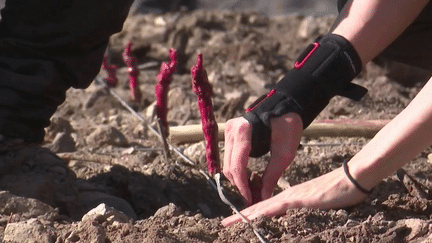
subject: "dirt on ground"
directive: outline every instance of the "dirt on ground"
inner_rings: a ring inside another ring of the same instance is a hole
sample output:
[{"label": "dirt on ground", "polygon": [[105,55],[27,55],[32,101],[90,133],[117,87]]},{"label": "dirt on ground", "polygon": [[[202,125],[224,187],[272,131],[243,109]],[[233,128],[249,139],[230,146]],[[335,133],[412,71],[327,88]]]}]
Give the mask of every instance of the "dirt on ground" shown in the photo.
[{"label": "dirt on ground", "polygon": [[[175,48],[178,52],[179,65],[170,87],[168,119],[170,126],[201,124],[196,97],[191,88],[190,68],[195,64],[197,54],[202,53],[214,94],[213,99],[216,118],[219,123],[242,115],[245,108],[274,85],[290,68],[301,51],[318,36],[326,33],[334,20],[334,16],[320,17],[287,16],[270,18],[254,12],[208,11],[193,11],[161,15],[129,16],[122,32],[113,36],[110,42],[109,61],[118,66],[118,85],[113,89],[137,114],[132,113],[101,85],[94,83],[85,90],[70,89],[64,102],[53,117],[42,148],[36,146],[1,154],[0,179],[0,242],[260,242],[249,226],[243,222],[224,229],[220,220],[232,214],[231,208],[222,202],[201,171],[206,171],[204,142],[174,144],[176,148],[197,164],[192,166],[171,150],[171,158],[165,159],[162,141],[149,130],[154,112],[156,75],[162,62],[169,62],[168,49]],[[353,207],[327,211],[315,209],[288,209],[286,214],[272,218],[262,217],[252,222],[268,242],[432,242],[432,191],[432,166],[428,160],[429,148],[391,176],[385,178],[363,202]],[[340,97],[335,97],[317,119],[331,119],[384,120],[391,119],[403,110],[424,84],[425,76],[418,70],[406,66],[386,63],[380,66],[369,63],[355,82],[369,88],[368,94],[359,102]],[[371,139],[362,137],[304,137],[296,158],[285,171],[283,177],[292,186],[316,177],[340,167],[343,161],[355,155]],[[139,62],[139,87],[143,95],[142,102],[129,101],[128,73],[122,59],[122,51],[128,40],[133,42],[132,50]],[[269,159],[268,155],[250,160],[249,169],[259,174],[263,172]],[[224,179],[227,197],[238,207],[242,207],[242,199],[234,188]],[[107,77],[107,71],[101,70],[100,77]],[[222,140],[220,146],[222,159],[224,145]],[[281,192],[282,188],[276,188],[275,193]]]}]

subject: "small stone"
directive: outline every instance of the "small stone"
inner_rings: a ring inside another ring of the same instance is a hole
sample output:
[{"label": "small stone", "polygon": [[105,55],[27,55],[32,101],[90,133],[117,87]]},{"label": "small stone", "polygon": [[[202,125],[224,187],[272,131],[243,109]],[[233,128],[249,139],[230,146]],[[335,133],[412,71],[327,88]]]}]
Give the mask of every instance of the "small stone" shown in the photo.
[{"label": "small stone", "polygon": [[346,221],[348,217],[348,212],[346,210],[340,209],[334,214],[338,217],[336,218],[340,219],[342,221]]},{"label": "small stone", "polygon": [[120,126],[122,121],[122,117],[119,115],[113,115],[108,118],[109,122],[110,125],[113,126],[118,127]]},{"label": "small stone", "polygon": [[59,133],[63,133],[70,134],[75,131],[74,130],[72,126],[68,120],[58,116],[53,116],[50,121],[50,126],[45,129],[48,137],[53,138]]},{"label": "small stone", "polygon": [[124,223],[129,222],[129,219],[130,220],[128,216],[112,207],[110,207],[103,203],[102,203],[95,208],[91,210],[83,216],[81,221],[95,220],[101,223],[104,221],[107,221],[112,222],[116,221]]},{"label": "small stone", "polygon": [[407,241],[411,241],[415,239],[424,236],[427,232],[428,234],[428,227],[429,225],[425,220],[413,218],[411,219],[405,219],[400,221],[403,221],[399,223],[403,224],[407,225],[405,226],[411,229],[410,233],[409,234],[406,238]]},{"label": "small stone", "polygon": [[169,204],[158,209],[154,215],[156,217],[160,217],[169,219],[170,218],[178,216],[182,213],[181,209],[179,207],[172,203]]},{"label": "small stone", "polygon": [[19,214],[21,219],[24,220],[36,217],[43,216],[47,219],[53,221],[54,219],[59,217],[58,210],[36,199],[31,198],[27,198],[14,195],[6,191],[0,191],[0,214],[6,215],[15,214]]},{"label": "small stone", "polygon": [[128,148],[122,151],[121,154],[126,155],[130,155],[134,153],[135,152],[135,148],[133,147],[129,147],[131,148]]},{"label": "small stone", "polygon": [[100,243],[104,243],[107,242],[106,232],[105,230],[98,222],[89,220],[90,221],[83,221],[78,224],[78,227],[76,232],[79,237],[84,240],[82,242]]},{"label": "small stone", "polygon": [[427,155],[428,161],[430,163],[432,163],[432,153]]},{"label": "small stone", "polygon": [[313,16],[309,16],[305,18],[304,18],[302,22],[300,23],[298,31],[298,36],[303,39],[306,39],[318,33],[319,31],[319,26],[318,24]]},{"label": "small stone", "polygon": [[188,157],[194,161],[199,161],[202,156],[205,152],[205,146],[204,142],[201,142],[193,144],[185,149],[183,153]]},{"label": "small stone", "polygon": [[60,132],[55,137],[52,143],[44,146],[51,150],[51,151],[55,153],[74,152],[76,151],[76,143],[74,139],[75,138],[72,138],[71,134]]},{"label": "small stone", "polygon": [[348,219],[345,225],[345,227],[352,227],[356,226],[360,224],[360,222],[356,220]]},{"label": "small stone", "polygon": [[126,138],[120,131],[115,128],[111,126],[99,126],[95,131],[88,136],[86,140],[87,144],[92,145],[90,146],[100,147],[104,145],[110,145],[122,147],[126,147],[128,144],[128,142]]},{"label": "small stone", "polygon": [[73,231],[72,231],[66,239],[66,242],[78,242],[80,239],[78,235]]},{"label": "small stone", "polygon": [[44,242],[50,242],[54,243],[57,237],[55,231],[51,226],[42,224],[41,222],[34,218],[26,221],[15,223],[11,223],[7,224],[4,231],[3,242],[6,243],[23,243]]}]

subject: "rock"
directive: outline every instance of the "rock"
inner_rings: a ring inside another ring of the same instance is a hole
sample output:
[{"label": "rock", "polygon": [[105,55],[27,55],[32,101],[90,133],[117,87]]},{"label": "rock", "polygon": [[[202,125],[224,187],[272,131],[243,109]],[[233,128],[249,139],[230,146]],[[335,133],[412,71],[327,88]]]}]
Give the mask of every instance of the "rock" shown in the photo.
[{"label": "rock", "polygon": [[72,172],[67,168],[67,163],[58,157],[48,149],[37,146],[29,146],[20,150],[10,151],[5,154],[0,154],[0,168],[3,168],[0,172],[0,188],[8,191],[12,194],[39,200],[40,202],[37,201],[33,204],[45,203],[55,208],[59,208],[59,212],[63,214],[68,214],[72,216],[78,214],[80,209],[76,204],[76,192],[72,185],[74,176]]},{"label": "rock", "polygon": [[337,219],[343,222],[346,222],[348,219],[348,212],[346,210],[340,209],[339,210],[335,212],[335,215]]},{"label": "rock", "polygon": [[194,161],[199,161],[201,157],[205,154],[205,144],[203,141],[198,143],[193,144],[185,149],[183,152],[184,154],[185,155]]},{"label": "rock", "polygon": [[134,126],[133,133],[138,138],[145,138],[147,128],[144,124],[140,123],[138,125]]},{"label": "rock", "polygon": [[246,61],[241,64],[241,68],[240,71],[243,76],[243,79],[255,93],[255,94],[260,96],[261,95],[268,93],[269,90],[265,87],[267,82],[265,81],[269,79],[265,74],[259,72],[260,67],[250,61]]},{"label": "rock", "polygon": [[0,214],[7,215],[15,214],[19,214],[21,219],[24,220],[33,218],[44,215],[44,218],[51,221],[59,217],[58,210],[36,199],[22,197],[14,195],[6,191],[0,191]]},{"label": "rock", "polygon": [[172,203],[169,203],[169,205],[164,206],[160,208],[155,212],[154,217],[160,217],[168,219],[174,217],[181,215],[182,211],[179,207]]},{"label": "rock", "polygon": [[[96,221],[92,220],[89,220],[85,221],[81,221],[78,225],[78,229],[70,234],[75,233],[79,238],[79,242],[103,243],[107,242],[107,238],[105,229]],[[77,237],[72,235],[72,239],[77,238]]]},{"label": "rock", "polygon": [[106,96],[107,94],[106,90],[103,88],[101,88],[96,86],[92,86],[86,91],[91,92],[90,94],[84,102],[83,108],[84,110],[88,110],[93,107],[98,99],[102,96]]},{"label": "rock", "polygon": [[66,242],[77,242],[81,239],[80,238],[76,233],[77,232],[72,231],[68,236],[65,241]]},{"label": "rock", "polygon": [[52,143],[44,146],[45,147],[49,149],[55,153],[71,152],[75,152],[76,150],[76,144],[74,139],[71,135],[71,134],[63,132],[59,132],[55,137]]},{"label": "rock", "polygon": [[427,157],[428,158],[428,162],[432,164],[432,154],[428,154]]},{"label": "rock", "polygon": [[315,22],[315,18],[312,16],[307,16],[309,17],[304,18],[300,25],[299,26],[298,32],[298,36],[303,39],[306,39],[314,35],[319,32],[319,27],[317,23]]},{"label": "rock", "polygon": [[238,75],[239,75],[239,71],[236,66],[234,61],[232,60],[230,60],[223,64],[223,67],[221,73],[222,75],[230,77],[234,77]]},{"label": "rock", "polygon": [[87,144],[92,146],[99,147],[103,146],[104,145],[110,145],[122,147],[126,147],[128,144],[128,142],[126,138],[120,131],[115,128],[111,126],[100,126],[96,128],[96,130],[89,135],[86,140]]},{"label": "rock", "polygon": [[[83,208],[88,209],[92,209],[97,206],[102,204],[107,205],[103,207],[110,207],[115,210],[124,214],[127,218],[126,222],[128,222],[130,218],[135,220],[137,217],[131,205],[124,199],[107,194],[101,192],[93,191],[88,191],[86,192],[81,192],[79,195],[79,199]],[[120,217],[118,218],[122,220],[126,218]],[[111,211],[107,210],[107,214]]]},{"label": "rock", "polygon": [[74,129],[68,120],[58,116],[55,116],[51,118],[51,122],[50,126],[45,129],[46,133],[46,136],[51,139],[54,139],[58,133],[63,133],[70,134],[74,132]]},{"label": "rock", "polygon": [[174,87],[169,91],[168,96],[168,110],[172,110],[180,106],[180,105],[187,104],[187,102],[190,98],[186,89],[181,87]]},{"label": "rock", "polygon": [[98,217],[100,222],[100,216],[102,216],[104,222],[105,221],[113,222],[115,221],[123,223],[126,223],[130,221],[130,218],[122,212],[119,211],[114,208],[109,206],[104,203],[101,203],[95,208],[91,210],[83,216],[81,221],[95,220],[94,219]]},{"label": "rock", "polygon": [[358,225],[360,225],[361,222],[357,220],[350,219],[349,218],[345,224],[345,227],[354,227]]},{"label": "rock", "polygon": [[156,113],[156,101],[154,102],[147,107],[145,111],[145,116],[148,121],[150,121],[154,120]]},{"label": "rock", "polygon": [[429,223],[424,220],[416,218],[400,220],[399,219],[398,224],[399,225],[404,225],[412,230],[410,231],[409,235],[404,238],[409,242],[415,239],[424,236],[427,232],[428,234]]},{"label": "rock", "polygon": [[39,220],[35,219],[30,219],[23,222],[13,223],[9,223],[6,227],[4,232],[3,243],[26,243],[43,242],[52,243],[56,242],[57,236],[55,230],[51,226],[42,224]]},{"label": "rock", "polygon": [[114,127],[120,127],[123,119],[121,115],[115,114],[117,115],[112,115],[108,118],[109,122],[110,125]]}]

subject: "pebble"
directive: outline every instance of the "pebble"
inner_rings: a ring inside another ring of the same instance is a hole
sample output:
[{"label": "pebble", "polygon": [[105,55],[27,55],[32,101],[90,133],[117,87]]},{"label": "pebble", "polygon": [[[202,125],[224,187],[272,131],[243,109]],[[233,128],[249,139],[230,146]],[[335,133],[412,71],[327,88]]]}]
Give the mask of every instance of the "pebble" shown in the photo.
[{"label": "pebble", "polygon": [[35,218],[33,218],[26,221],[19,222],[15,223],[10,223],[6,225],[3,238],[3,243],[23,243],[44,242],[54,242],[57,237],[55,231],[51,226],[42,224],[40,221]]},{"label": "pebble", "polygon": [[76,147],[76,143],[74,139],[71,135],[71,134],[63,132],[59,132],[55,137],[52,143],[45,146],[53,152],[55,153],[74,152],[77,150]]},{"label": "pebble", "polygon": [[158,217],[167,218],[167,219],[181,215],[182,211],[179,207],[172,203],[169,204],[160,208],[155,212],[154,217]]},{"label": "pebble", "polygon": [[98,128],[87,137],[86,141],[88,145],[93,146],[100,147],[104,145],[110,145],[122,147],[126,147],[128,144],[128,142],[126,138],[120,131],[115,128],[111,126],[99,126]]},{"label": "pebble", "polygon": [[104,203],[100,203],[97,207],[93,209],[88,212],[83,216],[81,221],[96,220],[99,222],[107,221],[111,223],[118,221],[116,222],[126,223],[130,221],[130,218],[122,212],[119,211],[114,208],[109,206]]}]

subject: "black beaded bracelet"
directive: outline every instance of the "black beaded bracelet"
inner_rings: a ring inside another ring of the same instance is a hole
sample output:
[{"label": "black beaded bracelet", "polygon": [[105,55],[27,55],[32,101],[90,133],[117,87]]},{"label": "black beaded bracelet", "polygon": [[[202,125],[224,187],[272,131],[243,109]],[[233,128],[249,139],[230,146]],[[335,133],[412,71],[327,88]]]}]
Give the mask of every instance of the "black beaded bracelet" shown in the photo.
[{"label": "black beaded bracelet", "polygon": [[346,175],[351,182],[355,185],[357,189],[366,194],[371,194],[372,192],[372,190],[367,190],[360,185],[351,175],[349,172],[348,165],[347,167],[348,160],[345,160],[343,163],[343,168]]}]

